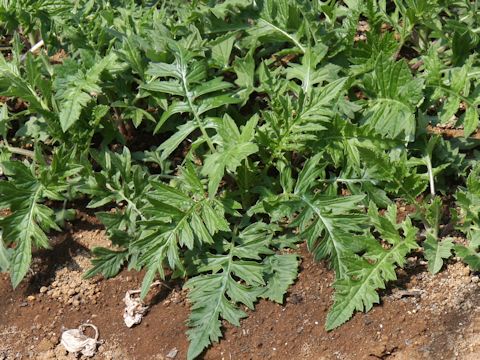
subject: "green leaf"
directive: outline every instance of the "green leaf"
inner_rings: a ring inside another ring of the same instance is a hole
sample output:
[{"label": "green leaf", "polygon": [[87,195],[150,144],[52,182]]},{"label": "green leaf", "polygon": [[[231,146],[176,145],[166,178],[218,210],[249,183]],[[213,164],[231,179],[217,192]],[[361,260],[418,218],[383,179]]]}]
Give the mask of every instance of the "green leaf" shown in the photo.
[{"label": "green leaf", "polygon": [[345,261],[349,256],[353,255],[354,251],[358,246],[358,243],[364,240],[364,230],[361,224],[365,222],[365,217],[356,212],[358,203],[363,200],[364,196],[335,197],[321,196],[310,197],[305,195],[301,195],[300,203],[305,205],[304,209],[292,223],[291,226],[300,226],[300,236],[306,239],[308,248],[314,255],[317,260],[324,259],[329,259],[335,270],[336,278],[345,278],[348,269],[348,265]]},{"label": "green leaf", "polygon": [[266,258],[264,262],[266,266],[266,279],[267,285],[265,291],[261,294],[262,298],[266,298],[279,303],[283,303],[284,297],[288,289],[293,283],[297,277],[298,273],[298,266],[299,264],[298,255],[294,254],[288,254],[282,255],[276,254]]},{"label": "green leaf", "polygon": [[[448,259],[451,255],[451,251],[454,246],[452,239],[448,238],[441,240],[439,239],[438,232],[442,215],[442,202],[440,197],[435,197],[426,207],[425,213],[426,227],[426,239],[423,243],[425,258],[427,259],[429,271],[434,274],[441,270],[444,259]],[[433,146],[430,141],[428,148],[430,148],[428,151],[430,157],[433,150]]]},{"label": "green leaf", "polygon": [[323,166],[319,163],[323,158],[323,153],[319,153],[314,156],[308,159],[305,163],[303,167],[298,176],[295,186],[294,190],[294,194],[303,194],[308,192],[314,185],[316,180],[323,172]]},{"label": "green leaf", "polygon": [[444,259],[448,259],[451,255],[451,252],[454,246],[453,241],[447,238],[441,241],[437,240],[437,238],[431,234],[427,234],[427,237],[423,244],[425,256],[428,262],[428,268],[431,273],[434,274],[440,271],[443,265]]},{"label": "green leaf", "polygon": [[229,65],[231,52],[232,52],[233,45],[235,41],[235,36],[231,36],[213,46],[212,47],[212,59],[216,65],[217,65],[221,68],[227,68]]},{"label": "green leaf", "polygon": [[168,158],[169,155],[195,130],[198,126],[192,121],[191,121],[179,126],[176,132],[158,147],[157,150],[161,152],[161,159],[162,161]]},{"label": "green leaf", "polygon": [[168,108],[163,113],[154,130],[154,133],[157,133],[168,119],[175,114],[180,113],[184,113],[188,112],[190,108],[189,107],[185,102],[181,101],[174,101],[168,105]]},{"label": "green leaf", "polygon": [[[383,239],[390,244],[390,248],[384,249],[379,243],[372,239],[367,242],[365,254],[361,257],[357,255],[349,257],[345,259],[348,268],[347,277],[338,279],[334,282],[335,293],[333,306],[327,316],[326,329],[331,330],[347,321],[355,311],[367,311],[371,309],[374,303],[379,303],[378,289],[384,289],[388,281],[396,280],[395,267],[404,265],[406,255],[412,250],[418,247],[415,240],[417,230],[408,218],[400,226],[394,223],[396,216],[396,209],[394,205],[390,206],[385,218],[380,216],[375,205],[371,203],[368,211],[372,223]],[[403,236],[398,233],[401,228]]]},{"label": "green leaf", "polygon": [[260,140],[269,150],[270,156],[281,157],[281,154],[288,151],[309,152],[312,148],[317,149],[320,132],[326,130],[326,125],[331,122],[335,115],[335,105],[344,90],[347,78],[341,78],[325,85],[315,87],[312,91],[311,95],[306,101],[304,95],[301,90],[293,99],[284,87],[268,89],[273,93],[278,93],[278,96],[273,99],[272,109],[262,113],[266,123],[258,130]]},{"label": "green leaf", "polygon": [[266,19],[260,18],[255,26],[250,29],[249,33],[258,38],[263,37],[269,35],[276,34],[275,39],[278,41],[288,41],[297,46],[299,50],[303,53],[306,51],[305,47],[300,42],[296,34],[292,34],[283,29],[276,25],[272,22]]},{"label": "green leaf", "polygon": [[9,270],[10,266],[10,260],[12,251],[11,251],[5,247],[4,243],[2,238],[0,236],[0,272],[5,272]]},{"label": "green leaf", "polygon": [[449,82],[445,90],[448,91],[448,96],[442,110],[441,119],[442,123],[449,121],[452,117],[458,110],[460,103],[469,93],[470,81],[468,74],[471,70],[472,63],[471,60],[465,63],[462,67],[458,68],[453,68],[447,73],[447,77]]},{"label": "green leaf", "polygon": [[122,267],[124,263],[128,258],[128,251],[113,251],[109,249],[99,247],[95,247],[92,251],[95,257],[92,261],[93,267],[84,274],[84,278],[89,278],[94,276],[100,273],[106,278],[110,278],[118,274]]},{"label": "green leaf", "polygon": [[225,115],[217,130],[219,134],[220,138],[218,142],[219,146],[217,151],[207,156],[201,173],[210,177],[208,191],[210,196],[214,196],[218,189],[219,184],[227,170],[233,173],[240,165],[242,161],[252,154],[258,152],[258,146],[251,141],[254,135],[254,129],[258,121],[258,116],[252,117],[246,124],[241,134],[233,119],[227,115]]},{"label": "green leaf", "polygon": [[92,94],[98,95],[102,90],[99,86],[101,73],[116,62],[116,57],[112,52],[84,72],[80,69],[75,75],[69,75],[65,78],[59,78],[56,82],[57,92],[56,96],[61,101],[59,118],[62,129],[65,133],[79,118],[82,110],[92,99]]},{"label": "green leaf", "polygon": [[255,62],[252,53],[248,52],[244,58],[236,58],[233,68],[238,78],[235,80],[235,84],[239,86],[242,89],[236,94],[244,100],[240,105],[245,105],[250,95],[255,89],[254,77],[255,73]]},{"label": "green leaf", "polygon": [[413,141],[415,136],[416,123],[415,118],[415,110],[417,105],[423,100],[423,81],[419,78],[413,78],[408,67],[404,61],[395,62],[381,53],[377,59],[373,73],[366,75],[364,81],[364,85],[367,93],[371,98],[369,105],[365,112],[365,124],[372,127],[379,133],[387,136],[391,138],[402,138],[406,141]]},{"label": "green leaf", "polygon": [[476,271],[480,271],[480,233],[477,229],[476,231],[469,231],[467,234],[468,242],[468,246],[459,245],[455,245],[454,248],[456,255],[460,257],[466,264],[470,266],[472,270]]},{"label": "green leaf", "polygon": [[468,265],[469,265],[472,270],[476,271],[480,271],[480,252],[479,252],[475,249],[471,247],[467,247],[459,245],[455,245],[454,249],[457,256],[458,256]]},{"label": "green leaf", "polygon": [[29,269],[32,257],[31,246],[31,233],[27,230],[24,234],[25,238],[19,239],[17,247],[14,249],[11,260],[11,280],[13,288],[17,287],[26,275]]},{"label": "green leaf", "polygon": [[[206,199],[203,186],[194,171],[190,164],[183,170],[177,180],[180,185],[178,189],[156,181],[151,182],[152,187],[146,198],[147,202],[141,210],[142,220],[137,224],[140,228],[138,236],[130,245],[130,251],[135,250],[138,265],[148,269],[142,286],[144,291],[148,291],[149,287],[158,272],[162,278],[164,274],[163,266],[165,262],[173,270],[184,271],[183,252],[185,247],[192,251],[196,246],[201,248],[214,242],[212,237],[219,232],[228,230],[228,224],[224,216],[223,206],[215,199]],[[193,189],[189,186],[193,184]]]},{"label": "green leaf", "polygon": [[1,104],[0,117],[0,134],[4,139],[5,137],[6,139],[8,130],[10,127],[9,122],[13,119],[9,118],[8,111],[8,107],[6,103]]},{"label": "green leaf", "polygon": [[421,176],[421,174],[417,174],[417,170],[415,164],[409,163],[406,151],[403,151],[386,153],[382,150],[374,147],[367,147],[359,146],[357,149],[368,173],[369,178],[375,181],[378,185],[382,184],[384,190],[390,193],[398,194],[412,203],[416,202],[415,198],[423,192],[427,188],[428,180],[428,176]]},{"label": "green leaf", "polygon": [[317,71],[317,66],[327,53],[328,49],[324,44],[319,44],[312,48],[308,48],[304,53],[301,64],[290,63],[286,73],[287,75],[287,79],[297,79],[301,81],[303,92],[308,96],[310,95],[312,88],[316,85],[321,83],[326,80],[332,81],[336,79],[331,77],[335,74],[335,66],[326,66]]},{"label": "green leaf", "polygon": [[456,229],[463,231],[466,235],[468,242],[467,246],[460,245],[458,244],[454,246],[454,250],[457,255],[474,270],[480,270],[480,184],[478,180],[480,175],[480,166],[476,163],[467,178],[466,183],[466,189],[457,190],[456,196],[456,205],[460,208],[460,212],[453,211],[454,219],[458,219]]},{"label": "green leaf", "polygon": [[479,118],[477,110],[473,107],[469,107],[466,111],[464,119],[464,136],[467,137],[469,136],[476,131],[479,124]]},{"label": "green leaf", "polygon": [[64,94],[62,106],[59,116],[62,129],[65,132],[79,119],[81,111],[88,103],[91,99],[91,96],[83,91],[81,88],[72,88]]},{"label": "green leaf", "polygon": [[190,289],[189,296],[192,302],[196,299],[203,299],[198,304],[194,304],[191,308],[191,314],[189,320],[189,325],[194,328],[188,331],[188,335],[190,342],[188,350],[187,359],[194,359],[212,342],[217,342],[221,336],[219,315],[222,316],[232,323],[238,326],[240,319],[246,316],[244,312],[235,308],[225,296],[229,273],[223,274],[207,275],[190,279],[185,286]]},{"label": "green leaf", "polygon": [[[193,119],[188,122],[159,148],[163,152],[162,159],[166,159],[194,129],[200,129],[202,136],[212,151],[213,145],[209,136],[206,131],[207,121],[200,116],[211,110],[224,106],[241,102],[243,100],[223,91],[233,86],[232,84],[224,81],[220,78],[206,79],[206,63],[200,60],[196,61],[197,53],[188,51],[180,42],[169,41],[169,48],[176,59],[171,63],[150,63],[147,73],[155,78],[151,82],[140,85],[145,89],[183,97],[183,102],[174,101],[166,107],[165,112],[156,128],[156,132],[170,116],[176,113],[183,112],[189,112]],[[191,124],[187,127],[192,130],[187,132],[186,124]],[[158,80],[164,78],[169,80]]]},{"label": "green leaf", "polygon": [[[50,189],[46,187],[35,178],[29,168],[21,162],[15,161],[2,162],[5,173],[9,176],[9,181],[0,181],[0,207],[11,209],[11,214],[0,220],[0,226],[3,232],[3,239],[7,245],[13,243],[15,244],[10,263],[10,268],[12,284],[15,288],[27,273],[31,260],[31,246],[49,248],[49,242],[44,230],[59,229],[55,222],[54,211],[40,203],[43,193],[49,194],[54,199],[58,199],[53,186],[49,184]],[[53,174],[52,168],[46,168],[44,173]]]},{"label": "green leaf", "polygon": [[181,85],[178,81],[165,81],[155,80],[155,81],[142,85],[142,89],[148,90],[149,91],[165,93],[167,94],[180,96],[184,94],[184,90]]},{"label": "green leaf", "polygon": [[[308,248],[314,255],[317,260],[324,259],[329,259],[335,270],[337,278],[341,278],[345,276],[347,268],[344,259],[353,254],[362,238],[365,231],[362,225],[366,218],[358,212],[359,208],[358,204],[363,200],[364,195],[352,196],[331,196],[311,193],[317,183],[316,181],[323,172],[323,166],[318,163],[323,159],[323,154],[319,153],[308,160],[300,172],[292,195],[288,195],[285,199],[280,197],[280,203],[286,205],[289,212],[285,216],[292,217],[290,226],[299,228],[299,238],[307,241]],[[293,217],[294,212],[298,215]]]},{"label": "green leaf", "polygon": [[[187,332],[190,342],[187,358],[192,360],[197,356],[212,342],[218,341],[221,336],[221,326],[220,317],[237,326],[241,325],[239,320],[247,315],[237,307],[240,303],[252,309],[257,298],[267,291],[272,291],[265,282],[264,276],[271,281],[271,285],[280,279],[291,280],[292,275],[291,270],[286,270],[282,266],[288,264],[293,265],[296,257],[273,260],[269,262],[261,261],[263,254],[273,254],[268,248],[272,240],[273,232],[271,227],[263,223],[254,223],[238,234],[232,234],[232,239],[223,241],[218,245],[224,250],[219,254],[203,253],[198,259],[198,275],[189,279],[184,287],[189,289],[189,299],[192,304],[188,324],[190,328]],[[278,289],[270,294],[280,298],[282,290]]]},{"label": "green leaf", "polygon": [[[473,1],[294,1],[290,0],[154,1],[3,1],[0,7],[2,42],[0,68],[0,270],[10,270],[14,285],[27,273],[34,250],[49,246],[48,232],[63,223],[72,206],[85,200],[90,208],[103,207],[96,215],[105,227],[113,248],[93,250],[92,268],[85,275],[114,276],[124,266],[145,272],[140,295],[144,297],[157,277],[183,278],[188,284],[192,308],[189,322],[190,358],[198,356],[213,342],[220,339],[225,321],[237,325],[260,298],[281,302],[298,273],[299,260],[294,245],[304,241],[316,260],[325,259],[335,272],[335,301],[326,327],[338,326],[356,311],[371,308],[417,242],[418,232],[408,219],[399,225],[393,204],[416,208],[412,217],[425,232],[424,251],[431,272],[437,272],[453,251],[474,269],[479,269],[480,195],[478,142],[473,135],[478,128],[480,93],[478,5]],[[453,246],[451,239],[440,239],[452,227],[466,236],[467,244]],[[28,39],[44,40],[42,49],[29,49]],[[448,203],[453,216],[442,216]],[[440,201],[454,195],[456,203]],[[463,126],[465,138],[455,136]],[[453,129],[441,129],[442,121]]]},{"label": "green leaf", "polygon": [[0,54],[0,79],[3,84],[0,88],[0,93],[5,96],[14,96],[22,99],[28,102],[33,109],[40,111],[49,110],[43,99],[38,95],[34,85],[30,84],[21,74],[17,64],[12,62],[7,62],[2,54]]}]

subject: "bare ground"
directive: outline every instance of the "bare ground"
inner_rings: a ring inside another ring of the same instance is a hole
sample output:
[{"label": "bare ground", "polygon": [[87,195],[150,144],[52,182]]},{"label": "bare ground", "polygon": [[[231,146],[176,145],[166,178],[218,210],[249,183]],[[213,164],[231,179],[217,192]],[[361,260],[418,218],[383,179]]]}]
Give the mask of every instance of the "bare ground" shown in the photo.
[{"label": "bare ground", "polygon": [[[451,261],[441,273],[434,276],[428,273],[422,261],[412,256],[405,269],[398,272],[399,280],[382,294],[382,303],[366,314],[358,313],[346,324],[331,332],[324,331],[325,318],[332,301],[333,272],[322,263],[315,263],[305,249],[301,248],[302,268],[298,281],[292,286],[283,305],[261,301],[239,328],[226,324],[223,340],[205,352],[203,359],[277,359],[344,359],[480,359],[480,309],[479,304],[480,284],[479,277],[459,262]],[[88,214],[81,214],[71,230],[52,237],[53,249],[37,253],[31,275],[17,290],[12,291],[7,274],[0,274],[0,360],[13,359],[73,359],[58,342],[63,329],[75,328],[82,323],[91,322],[99,328],[101,342],[95,359],[185,359],[188,345],[185,322],[189,306],[181,282],[169,282],[152,290],[147,300],[151,309],[140,325],[130,329],[124,325],[122,316],[124,307],[123,300],[126,291],[140,287],[143,273],[124,271],[116,278],[85,280],[81,275],[89,266],[89,248],[110,245],[103,229]]]}]

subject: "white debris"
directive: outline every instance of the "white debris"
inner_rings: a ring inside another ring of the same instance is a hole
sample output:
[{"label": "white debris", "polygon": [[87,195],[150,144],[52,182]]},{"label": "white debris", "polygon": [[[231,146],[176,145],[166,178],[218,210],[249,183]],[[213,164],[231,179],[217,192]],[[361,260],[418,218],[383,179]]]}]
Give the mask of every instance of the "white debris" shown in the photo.
[{"label": "white debris", "polygon": [[178,354],[178,350],[175,346],[174,348],[170,350],[170,351],[166,356],[166,358],[170,359],[174,359],[177,355]]},{"label": "white debris", "polygon": [[[145,305],[139,295],[141,294],[141,290],[128,290],[126,293],[124,298],[125,308],[123,316],[126,326],[130,328],[134,325],[141,323],[143,317],[147,312],[149,307]],[[170,288],[158,280],[150,285],[150,287],[158,286],[159,285],[163,285]]]},{"label": "white debris", "polygon": [[[145,305],[138,295],[140,292],[139,290],[130,290],[126,292],[124,299],[125,307],[123,316],[126,326],[130,328],[134,325],[139,324],[142,320],[143,316],[145,315],[148,310],[148,306]],[[137,295],[138,296],[133,297],[133,295]]]},{"label": "white debris", "polygon": [[[61,336],[61,343],[65,348],[68,352],[83,355],[87,357],[91,357],[95,355],[97,347],[99,334],[97,327],[91,324],[82,324],[76,329],[72,329],[64,331]],[[91,338],[87,336],[83,333],[86,327],[92,327],[95,331],[95,337]]]},{"label": "white debris", "polygon": [[[43,46],[44,46],[44,41],[42,40],[40,40],[30,48],[29,52],[33,53],[39,49]],[[27,53],[26,53],[21,56],[21,60],[22,62],[26,59]]]}]

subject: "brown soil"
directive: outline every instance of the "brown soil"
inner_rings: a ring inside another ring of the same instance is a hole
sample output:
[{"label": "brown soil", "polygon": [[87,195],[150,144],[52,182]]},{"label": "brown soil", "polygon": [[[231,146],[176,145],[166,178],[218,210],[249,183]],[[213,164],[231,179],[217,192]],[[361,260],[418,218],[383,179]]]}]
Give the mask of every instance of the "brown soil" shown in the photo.
[{"label": "brown soil", "polygon": [[[206,351],[203,358],[207,360],[226,359],[387,359],[480,359],[480,310],[479,305],[480,279],[461,263],[451,262],[442,273],[433,276],[427,272],[422,261],[412,256],[404,270],[399,271],[399,280],[382,295],[383,302],[367,314],[358,313],[346,324],[331,332],[324,331],[325,318],[332,301],[332,289],[333,273],[322,263],[315,263],[305,249],[301,247],[302,269],[298,280],[290,290],[283,306],[262,300],[239,328],[226,324],[223,340]],[[54,249],[37,253],[30,277],[16,290],[12,291],[7,274],[0,274],[0,360],[13,359],[74,359],[74,355],[68,355],[58,340],[63,328],[75,328],[88,321],[99,328],[102,342],[95,359],[185,359],[188,345],[185,322],[188,315],[188,303],[180,282],[172,282],[152,290],[147,302],[151,309],[140,325],[129,329],[123,323],[124,296],[126,291],[140,287],[143,274],[124,270],[117,278],[86,280],[82,278],[83,271],[89,267],[89,247],[109,244],[102,227],[91,222],[88,215],[80,214],[81,220],[77,220],[70,231],[53,237]]]},{"label": "brown soil", "polygon": [[[443,128],[438,126],[434,127],[429,125],[428,127],[427,125],[427,130],[429,133],[441,135],[446,138],[463,138],[464,136],[464,130],[462,129],[450,128]],[[480,139],[480,131],[477,130],[477,131],[473,133],[468,137],[471,139]]]}]

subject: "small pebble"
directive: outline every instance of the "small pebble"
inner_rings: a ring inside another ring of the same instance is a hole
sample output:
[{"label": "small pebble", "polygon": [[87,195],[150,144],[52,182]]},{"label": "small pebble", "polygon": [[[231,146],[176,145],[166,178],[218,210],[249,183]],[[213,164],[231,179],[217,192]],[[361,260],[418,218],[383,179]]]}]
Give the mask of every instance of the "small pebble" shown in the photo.
[{"label": "small pebble", "polygon": [[40,293],[42,293],[42,294],[47,292],[48,290],[49,289],[45,286],[42,286],[40,289]]},{"label": "small pebble", "polygon": [[28,301],[31,302],[35,301],[35,296],[31,295],[30,294],[27,298]]}]

